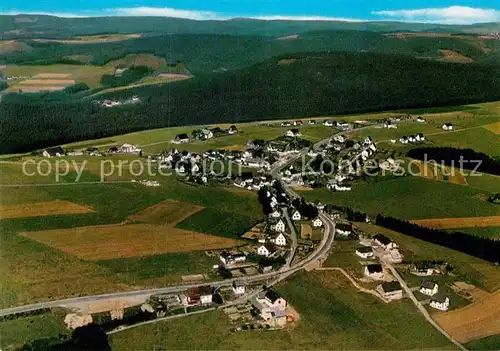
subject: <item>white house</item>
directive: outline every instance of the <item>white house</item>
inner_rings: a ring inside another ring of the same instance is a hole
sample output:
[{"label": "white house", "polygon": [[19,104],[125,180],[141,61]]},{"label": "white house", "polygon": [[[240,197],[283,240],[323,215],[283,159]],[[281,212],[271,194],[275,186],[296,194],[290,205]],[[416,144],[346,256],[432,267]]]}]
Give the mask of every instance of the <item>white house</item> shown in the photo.
[{"label": "white house", "polygon": [[347,185],[337,184],[327,184],[327,188],[330,190],[337,191],[350,191],[351,189],[351,187]]},{"label": "white house", "polygon": [[280,211],[276,210],[274,210],[270,215],[270,217],[275,218],[280,218],[281,216],[281,215]]},{"label": "white house", "polygon": [[131,144],[125,143],[117,150],[122,153],[139,154],[141,151],[142,150],[136,147],[136,146]]},{"label": "white house", "polygon": [[408,144],[409,141],[407,137],[406,136],[402,136],[399,140],[401,144]]},{"label": "white house", "polygon": [[333,121],[331,121],[327,120],[323,122],[323,125],[329,127],[333,127]]},{"label": "white house", "polygon": [[316,228],[322,227],[323,225],[323,224],[322,220],[318,217],[316,217],[316,218],[312,220],[312,226]]},{"label": "white house", "polygon": [[63,149],[59,146],[58,147],[54,147],[48,148],[47,149],[43,151],[42,155],[49,158],[52,157],[59,157],[64,155],[64,153]]},{"label": "white house", "polygon": [[295,221],[297,221],[301,220],[302,217],[301,216],[300,212],[297,210],[295,210],[292,215],[292,219]]},{"label": "white house", "polygon": [[377,288],[377,292],[383,297],[390,300],[394,300],[401,299],[403,296],[403,291],[401,286],[399,282],[398,282],[392,281],[394,282],[388,282],[380,284]]},{"label": "white house", "polygon": [[296,137],[301,136],[301,134],[299,130],[297,129],[290,129],[292,130],[288,130],[285,135],[289,137]]},{"label": "white house", "polygon": [[220,253],[219,258],[222,264],[227,265],[231,265],[237,263],[245,262],[246,260],[246,255],[242,254],[243,253],[232,254],[228,252],[224,251]]},{"label": "white house", "polygon": [[276,245],[281,246],[286,246],[286,237],[281,233],[275,237],[273,241]]},{"label": "white house", "polygon": [[271,225],[271,230],[278,232],[284,232],[285,230],[285,222],[284,224],[283,220],[279,219],[277,222]]},{"label": "white house", "polygon": [[334,141],[341,143],[345,142],[345,137],[342,135],[335,135],[333,138]]},{"label": "white house", "polygon": [[398,247],[396,243],[394,242],[389,238],[381,234],[376,234],[373,238],[377,244],[386,250],[388,250],[397,249]]},{"label": "white house", "polygon": [[269,290],[258,294],[255,298],[251,300],[252,304],[260,313],[261,318],[265,320],[273,319],[275,323],[278,323],[282,325],[286,324],[286,315],[285,310],[287,303],[275,290]]},{"label": "white house", "polygon": [[212,131],[209,129],[205,128],[201,130],[202,136],[205,139],[210,139],[214,137],[214,135]]},{"label": "white house", "polygon": [[382,280],[384,277],[383,269],[381,265],[379,264],[370,264],[365,266],[365,268],[364,272],[365,276],[369,277],[375,280]]},{"label": "white house", "polygon": [[438,284],[434,283],[436,282],[428,281],[423,281],[420,286],[420,287],[419,291],[423,294],[428,296],[432,296],[436,294],[438,291]]},{"label": "white house", "polygon": [[185,133],[180,133],[182,134],[177,134],[171,142],[175,144],[189,143],[189,138],[187,134]]},{"label": "white house", "polygon": [[236,126],[234,125],[230,126],[230,127],[228,131],[228,134],[233,135],[233,134],[237,134],[238,132],[238,130]]},{"label": "white house", "polygon": [[436,295],[438,296],[433,297],[430,302],[429,305],[434,308],[443,311],[447,311],[449,307],[449,298],[447,297]]},{"label": "white house", "polygon": [[366,136],[368,137],[365,137],[364,141],[364,145],[367,146],[372,144],[373,142],[372,138],[370,136]]},{"label": "white house", "polygon": [[366,259],[370,258],[374,256],[373,249],[370,247],[359,247],[358,249],[357,247],[355,254],[364,259]]},{"label": "white house", "polygon": [[422,133],[418,133],[415,137],[416,141],[421,142],[425,141],[425,137]]},{"label": "white house", "polygon": [[410,268],[410,272],[415,275],[420,276],[432,276],[435,272],[435,267],[431,266],[424,262],[417,262]]},{"label": "white house", "polygon": [[352,232],[352,226],[351,224],[339,223],[335,225],[335,232],[340,235],[345,236],[347,236],[351,234]]},{"label": "white house", "polygon": [[262,294],[257,295],[257,300],[261,303],[265,305],[270,308],[274,308],[285,309],[287,305],[287,301],[282,297],[273,289],[270,289],[265,292],[265,294],[260,293]]},{"label": "white house", "polygon": [[232,286],[233,293],[236,295],[240,295],[245,294],[245,290],[246,291],[244,282],[240,281],[233,281]]},{"label": "white house", "polygon": [[420,116],[418,117],[417,117],[416,121],[420,123],[426,123],[426,120]]},{"label": "white house", "polygon": [[453,129],[453,125],[450,123],[446,123],[442,125],[442,129],[448,131],[454,130]]},{"label": "white house", "polygon": [[261,245],[257,250],[257,254],[260,256],[268,257],[273,254],[276,250],[274,246],[275,245],[265,244],[263,245]]},{"label": "white house", "polygon": [[200,301],[202,305],[205,304],[211,304],[212,302],[212,288],[209,286],[200,286],[198,292],[199,290],[200,296]]}]

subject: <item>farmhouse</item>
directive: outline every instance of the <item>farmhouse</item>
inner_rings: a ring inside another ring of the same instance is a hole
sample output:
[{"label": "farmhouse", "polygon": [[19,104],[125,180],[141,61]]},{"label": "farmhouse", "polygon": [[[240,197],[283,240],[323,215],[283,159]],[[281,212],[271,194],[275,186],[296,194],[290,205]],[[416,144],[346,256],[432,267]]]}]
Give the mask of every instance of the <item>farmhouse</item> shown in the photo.
[{"label": "farmhouse", "polygon": [[453,125],[450,123],[446,123],[442,125],[442,129],[448,131],[454,130],[453,129]]},{"label": "farmhouse", "polygon": [[257,253],[259,256],[268,257],[274,253],[275,251],[276,253],[276,249],[275,245],[267,243],[261,246],[257,249]]},{"label": "farmhouse", "polygon": [[322,220],[318,217],[316,217],[316,218],[312,220],[312,223],[313,227],[318,228],[323,226],[323,224]]},{"label": "farmhouse", "polygon": [[204,304],[208,304],[212,303],[212,288],[209,286],[200,286],[198,289],[200,296],[200,301],[202,305]]},{"label": "farmhouse", "polygon": [[366,276],[376,280],[382,280],[384,276],[383,269],[381,265],[379,264],[370,264],[365,266],[365,270],[364,273]]},{"label": "farmhouse", "polygon": [[228,134],[233,135],[233,134],[237,134],[238,132],[238,130],[236,126],[234,125],[232,125],[228,130]]},{"label": "farmhouse", "polygon": [[303,125],[303,121],[301,120],[297,120],[292,122],[293,126],[301,126]]},{"label": "farmhouse", "polygon": [[265,320],[269,320],[274,319],[274,321],[280,324],[286,324],[286,318],[285,309],[287,305],[286,301],[274,290],[269,290],[264,293],[258,294],[252,301],[252,305],[260,312],[261,318]]},{"label": "farmhouse", "polygon": [[408,141],[408,137],[404,136],[402,136],[399,140],[401,144],[408,144],[409,140]]},{"label": "farmhouse", "polygon": [[301,216],[300,212],[297,210],[295,210],[292,215],[292,219],[295,221],[297,221],[301,220],[302,217]]},{"label": "farmhouse", "polygon": [[141,149],[140,149],[134,145],[126,143],[124,144],[117,150],[121,153],[135,154],[139,154],[141,151]]},{"label": "farmhouse", "polygon": [[220,253],[219,258],[222,264],[225,265],[231,265],[237,263],[245,262],[246,261],[246,257],[243,253],[232,254],[226,251],[222,251],[224,252]]},{"label": "farmhouse", "polygon": [[416,120],[417,122],[422,123],[426,123],[426,120],[420,116],[418,116]]},{"label": "farmhouse", "polygon": [[206,140],[209,139],[213,138],[214,136],[213,132],[209,129],[207,128],[205,128],[201,130],[201,138]]},{"label": "farmhouse", "polygon": [[376,234],[373,238],[377,244],[386,250],[388,250],[397,249],[398,247],[395,242],[394,242],[389,238],[381,234]]},{"label": "farmhouse", "polygon": [[326,119],[323,123],[323,125],[329,127],[333,127],[333,121],[327,120]]},{"label": "farmhouse", "polygon": [[393,129],[397,129],[397,125],[392,123],[390,120],[389,120],[384,123],[384,128]]},{"label": "farmhouse", "polygon": [[277,235],[273,240],[274,243],[279,246],[286,246],[286,237],[281,233]]},{"label": "farmhouse", "polygon": [[59,146],[55,147],[47,148],[47,149],[43,151],[42,155],[49,158],[52,157],[59,157],[64,155],[64,153],[63,149]]},{"label": "farmhouse", "polygon": [[432,298],[429,304],[432,307],[436,309],[438,309],[442,311],[447,311],[449,307],[449,298],[438,294],[438,295]]},{"label": "farmhouse", "polygon": [[316,123],[316,121],[314,120],[309,120],[308,123],[310,125],[315,125]]},{"label": "farmhouse", "polygon": [[355,253],[360,257],[365,259],[370,258],[374,256],[373,249],[370,247],[360,247],[356,249]]},{"label": "farmhouse", "polygon": [[430,276],[434,274],[435,272],[435,266],[425,261],[418,261],[413,264],[410,269],[410,272],[415,275],[420,276]]},{"label": "farmhouse", "polygon": [[232,285],[232,289],[234,294],[237,295],[245,294],[245,286],[244,282],[240,281],[233,281]]},{"label": "farmhouse", "polygon": [[429,281],[422,281],[419,291],[423,294],[428,296],[432,296],[436,294],[438,291],[438,286],[435,282]]},{"label": "farmhouse", "polygon": [[383,297],[390,300],[395,300],[400,299],[403,297],[403,293],[402,288],[399,282],[394,281],[392,282],[388,282],[380,284],[377,288],[377,292]]},{"label": "farmhouse", "polygon": [[177,144],[187,143],[189,142],[189,138],[187,134],[185,133],[180,133],[182,134],[177,134],[173,140],[172,139],[172,143]]}]

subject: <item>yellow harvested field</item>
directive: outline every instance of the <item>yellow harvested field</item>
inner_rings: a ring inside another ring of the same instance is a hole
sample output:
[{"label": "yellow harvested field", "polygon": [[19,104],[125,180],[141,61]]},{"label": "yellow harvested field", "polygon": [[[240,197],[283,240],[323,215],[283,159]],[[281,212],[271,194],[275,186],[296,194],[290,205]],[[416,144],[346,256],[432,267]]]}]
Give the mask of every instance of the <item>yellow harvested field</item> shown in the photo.
[{"label": "yellow harvested field", "polygon": [[450,183],[464,185],[468,184],[465,176],[461,174],[458,170],[452,167],[444,166],[437,164],[426,163],[419,161],[415,160],[419,168],[420,176],[428,179],[435,180],[446,181]]},{"label": "yellow harvested field", "polygon": [[35,75],[34,78],[45,79],[60,79],[67,78],[71,76],[71,74],[67,73],[39,73]]},{"label": "yellow harvested field", "polygon": [[490,131],[496,134],[500,134],[500,122],[495,122],[497,123],[488,124],[490,125],[486,125],[483,127]]},{"label": "yellow harvested field", "polygon": [[246,150],[246,146],[242,144],[234,144],[236,145],[227,146],[223,147],[223,149],[233,151],[244,151]]},{"label": "yellow harvested field", "polygon": [[301,238],[304,239],[310,239],[312,236],[312,228],[310,224],[306,223],[302,223],[301,226]]},{"label": "yellow harvested field", "polygon": [[67,79],[31,79],[18,83],[21,85],[55,85],[53,86],[62,85],[71,85],[75,84],[75,80]]},{"label": "yellow harvested field", "polygon": [[310,191],[315,190],[311,187],[305,186],[293,186],[292,188],[297,191]]},{"label": "yellow harvested field", "polygon": [[470,227],[489,227],[500,226],[500,216],[487,216],[483,217],[467,217],[445,218],[422,219],[410,221],[415,224],[427,227],[439,229],[448,229]]},{"label": "yellow harvested field", "polygon": [[470,305],[460,309],[448,312],[438,313],[433,316],[436,322],[455,339],[462,343],[468,342],[500,333],[500,289],[494,293],[488,294],[484,297]]},{"label": "yellow harvested field", "polygon": [[203,207],[190,203],[171,200],[165,200],[165,201],[149,207],[142,211],[134,215],[129,217],[130,220],[152,224],[169,225],[174,226],[178,223],[203,209]]},{"label": "yellow harvested field", "polygon": [[17,205],[8,205],[0,206],[0,219],[24,218],[54,215],[77,214],[83,214],[93,212],[92,210],[85,206],[80,205],[67,201],[60,201],[56,200],[56,201],[23,204]]},{"label": "yellow harvested field", "polygon": [[135,224],[117,225],[111,225],[93,226],[19,233],[24,236],[41,243],[78,257],[84,260],[100,260],[131,257],[137,257],[177,252],[185,252],[229,248],[241,245],[245,243],[239,240],[193,232],[165,226],[158,226],[147,224]]}]

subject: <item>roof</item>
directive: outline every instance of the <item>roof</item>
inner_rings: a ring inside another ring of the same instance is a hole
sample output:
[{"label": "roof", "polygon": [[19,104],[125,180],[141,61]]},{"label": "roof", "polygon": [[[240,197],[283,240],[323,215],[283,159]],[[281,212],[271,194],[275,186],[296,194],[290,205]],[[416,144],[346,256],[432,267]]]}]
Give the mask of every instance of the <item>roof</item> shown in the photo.
[{"label": "roof", "polygon": [[182,133],[175,136],[177,137],[174,138],[181,139],[187,139],[189,138],[187,134],[186,133]]},{"label": "roof", "polygon": [[62,148],[59,146],[55,146],[57,147],[51,147],[46,149],[47,152],[52,155],[52,154],[54,155],[58,153],[62,153],[64,152]]},{"label": "roof", "polygon": [[352,231],[352,226],[351,224],[339,223],[340,224],[336,224],[336,229],[338,229],[344,231]]},{"label": "roof", "polygon": [[392,243],[392,240],[384,235],[380,234],[376,234],[374,237],[374,239],[378,241],[384,245],[388,245],[388,244]]},{"label": "roof", "polygon": [[212,295],[212,290],[211,286],[205,285],[207,286],[200,286],[198,289],[199,294],[202,295]]},{"label": "roof", "polygon": [[368,253],[373,252],[373,249],[370,247],[364,246],[363,247],[359,247],[355,250],[358,252],[363,253]]},{"label": "roof", "polygon": [[293,134],[299,133],[299,129],[295,128],[290,130],[292,131],[291,132],[295,133]]},{"label": "roof", "polygon": [[391,292],[403,290],[399,282],[393,281],[392,282],[388,282],[381,284],[384,292]]},{"label": "roof", "polygon": [[431,300],[431,301],[435,301],[440,303],[444,303],[445,302],[447,297],[443,294],[439,294],[439,293],[435,295],[434,295]]},{"label": "roof", "polygon": [[367,268],[369,273],[382,273],[383,271],[382,266],[379,264],[370,264],[365,267]]},{"label": "roof", "polygon": [[421,283],[421,287],[424,288],[428,289],[432,289],[437,285],[436,283],[429,280],[425,280],[427,281],[422,281]]},{"label": "roof", "polygon": [[271,301],[273,303],[278,300],[278,299],[282,297],[273,289],[270,289],[266,291],[265,297]]},{"label": "roof", "polygon": [[235,282],[234,280],[232,284],[233,286],[234,287],[244,287],[245,285],[243,281],[237,280]]}]

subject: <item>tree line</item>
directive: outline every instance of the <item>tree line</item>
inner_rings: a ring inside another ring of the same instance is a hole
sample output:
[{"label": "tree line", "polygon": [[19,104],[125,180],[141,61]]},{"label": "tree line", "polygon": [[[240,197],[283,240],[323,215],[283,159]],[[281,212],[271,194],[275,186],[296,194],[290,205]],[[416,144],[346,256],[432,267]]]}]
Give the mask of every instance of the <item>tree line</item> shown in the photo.
[{"label": "tree line", "polygon": [[460,167],[462,161],[463,168],[473,170],[478,165],[476,171],[498,175],[500,175],[500,159],[495,159],[483,153],[475,151],[469,148],[466,149],[449,147],[424,147],[422,148],[411,149],[407,154],[409,157],[421,160],[434,161],[439,163],[443,163],[448,166],[456,167]]}]

